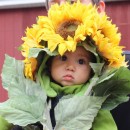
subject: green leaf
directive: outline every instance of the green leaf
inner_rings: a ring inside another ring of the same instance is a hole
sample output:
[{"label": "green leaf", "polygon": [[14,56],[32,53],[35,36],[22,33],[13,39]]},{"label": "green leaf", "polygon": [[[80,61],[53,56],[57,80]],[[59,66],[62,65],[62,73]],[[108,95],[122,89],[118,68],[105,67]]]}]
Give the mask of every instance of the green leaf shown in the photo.
[{"label": "green leaf", "polygon": [[[93,45],[90,41],[88,44],[87,41],[86,41],[82,43],[83,46],[87,50],[94,54],[96,58],[96,61],[97,63],[100,63],[100,58],[97,52],[97,49],[95,45]],[[87,44],[86,43],[87,43]]]},{"label": "green leaf", "polygon": [[93,70],[95,74],[100,75],[101,75],[102,69],[103,69],[104,63],[90,63],[90,65]]},{"label": "green leaf", "polygon": [[87,44],[85,43],[87,42],[83,42],[82,44],[86,50],[90,51],[91,52],[97,57],[98,57],[98,53],[96,51],[96,46],[92,45],[91,43]]},{"label": "green leaf", "polygon": [[9,98],[6,102],[2,103],[0,103],[0,115],[2,115],[8,122],[22,126],[25,126],[29,124],[35,123],[39,121],[43,123],[46,123],[46,118],[44,117],[43,116],[45,110],[44,110],[47,104],[46,103],[47,96],[46,95],[38,82],[35,82],[29,79],[26,79],[23,74],[23,63],[20,61],[15,60],[15,59],[8,56],[6,56],[6,58],[4,66],[4,70],[2,73],[2,78],[4,74],[4,76],[3,81],[7,88],[8,88]]},{"label": "green leaf", "polygon": [[115,71],[114,70],[112,74],[111,72],[108,79],[106,76],[105,81],[103,77],[101,81],[100,81],[98,85],[96,85],[93,89],[95,97],[96,96],[108,96],[108,97],[104,103],[103,104],[102,108],[111,110],[112,109],[114,108],[121,103],[126,102],[124,101],[128,101],[128,99],[127,95],[130,94],[130,70],[126,69],[128,68],[122,67],[121,68]]},{"label": "green leaf", "polygon": [[93,91],[93,87],[96,85],[99,78],[96,74],[90,79],[88,86],[88,87],[85,93],[83,94],[87,96],[88,96],[92,95]]},{"label": "green leaf", "polygon": [[23,67],[23,62],[20,61],[16,62],[16,60],[14,58],[10,57],[7,55],[5,55],[5,60],[3,65],[1,77],[2,77],[2,85],[5,89],[9,89],[7,88],[9,87],[12,80],[12,78],[16,77],[20,75],[22,76],[23,75],[23,71],[19,70],[19,66],[21,66],[22,69]]},{"label": "green leaf", "polygon": [[115,75],[115,73],[119,70],[114,68],[107,69],[109,68],[105,68],[102,72],[101,76],[99,78],[98,83],[101,83],[105,81],[106,80],[108,80]]},{"label": "green leaf", "polygon": [[76,96],[72,97],[68,97],[64,98],[61,99],[56,107],[55,111],[57,126],[56,124],[55,130],[90,130],[91,126],[92,128],[92,123],[98,112],[101,107],[102,104],[106,98],[107,97],[103,97],[85,96]]},{"label": "green leaf", "polygon": [[57,55],[59,53],[57,51],[51,52],[50,52],[48,48],[40,49],[42,48],[31,48],[29,51],[29,58],[32,57],[36,58],[41,51],[43,51],[47,53],[48,55],[53,56]]}]

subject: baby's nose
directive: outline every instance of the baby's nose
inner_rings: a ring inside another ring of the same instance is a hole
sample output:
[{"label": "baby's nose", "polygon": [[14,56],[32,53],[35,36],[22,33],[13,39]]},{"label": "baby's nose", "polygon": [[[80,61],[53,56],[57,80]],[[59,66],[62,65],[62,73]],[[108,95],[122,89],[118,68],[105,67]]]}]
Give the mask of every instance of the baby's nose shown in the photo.
[{"label": "baby's nose", "polygon": [[66,67],[66,70],[73,71],[75,71],[75,66],[72,64],[68,63]]}]

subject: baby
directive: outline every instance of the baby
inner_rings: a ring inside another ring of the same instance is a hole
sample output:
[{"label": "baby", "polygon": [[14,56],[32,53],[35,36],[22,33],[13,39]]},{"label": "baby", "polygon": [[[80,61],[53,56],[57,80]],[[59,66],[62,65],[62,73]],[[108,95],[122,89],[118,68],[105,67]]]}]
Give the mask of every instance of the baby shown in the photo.
[{"label": "baby", "polygon": [[[57,96],[55,97],[48,97],[48,100],[51,100],[51,104],[50,115],[53,128],[54,128],[56,124],[55,117],[54,109],[62,96],[69,94],[75,94],[79,93],[87,82],[92,76],[92,70],[89,64],[89,63],[94,61],[94,56],[83,47],[82,46],[78,46],[74,52],[68,52],[70,51],[65,52],[63,56],[58,55],[52,58],[50,64],[49,69],[50,67],[50,76],[52,80],[51,88],[55,90],[57,92]],[[56,89],[52,84],[56,84],[54,85],[60,88],[59,89],[62,91],[58,92]],[[65,92],[67,89],[68,93]],[[50,87],[49,85],[48,87]]]}]

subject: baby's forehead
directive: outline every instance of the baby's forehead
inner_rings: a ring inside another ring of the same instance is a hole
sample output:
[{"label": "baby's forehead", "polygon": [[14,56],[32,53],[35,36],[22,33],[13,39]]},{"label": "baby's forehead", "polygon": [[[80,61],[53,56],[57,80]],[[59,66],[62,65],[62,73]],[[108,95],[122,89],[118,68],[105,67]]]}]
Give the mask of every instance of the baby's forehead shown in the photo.
[{"label": "baby's forehead", "polygon": [[68,51],[64,54],[67,54],[69,56],[74,56],[85,57],[89,58],[88,57],[90,54],[91,53],[87,51],[84,47],[80,46],[79,47],[78,46],[74,52],[70,52]]}]

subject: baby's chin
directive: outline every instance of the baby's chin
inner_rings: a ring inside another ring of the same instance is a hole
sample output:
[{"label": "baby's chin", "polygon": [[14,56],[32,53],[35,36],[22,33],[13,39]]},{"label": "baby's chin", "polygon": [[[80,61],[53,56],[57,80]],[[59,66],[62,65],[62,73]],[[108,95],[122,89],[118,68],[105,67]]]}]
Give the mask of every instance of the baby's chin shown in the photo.
[{"label": "baby's chin", "polygon": [[63,87],[66,87],[71,86],[69,87],[76,85],[81,85],[87,83],[85,82],[75,82],[74,80],[68,81],[70,80],[63,80],[59,82],[55,82],[58,84]]},{"label": "baby's chin", "polygon": [[76,85],[75,83],[67,82],[63,82],[59,84],[63,87],[64,87]]},{"label": "baby's chin", "polygon": [[76,83],[78,84],[71,82],[63,82],[59,84],[63,87],[69,87],[70,85],[70,87],[75,85],[79,85],[83,83],[78,83],[80,84]]}]

